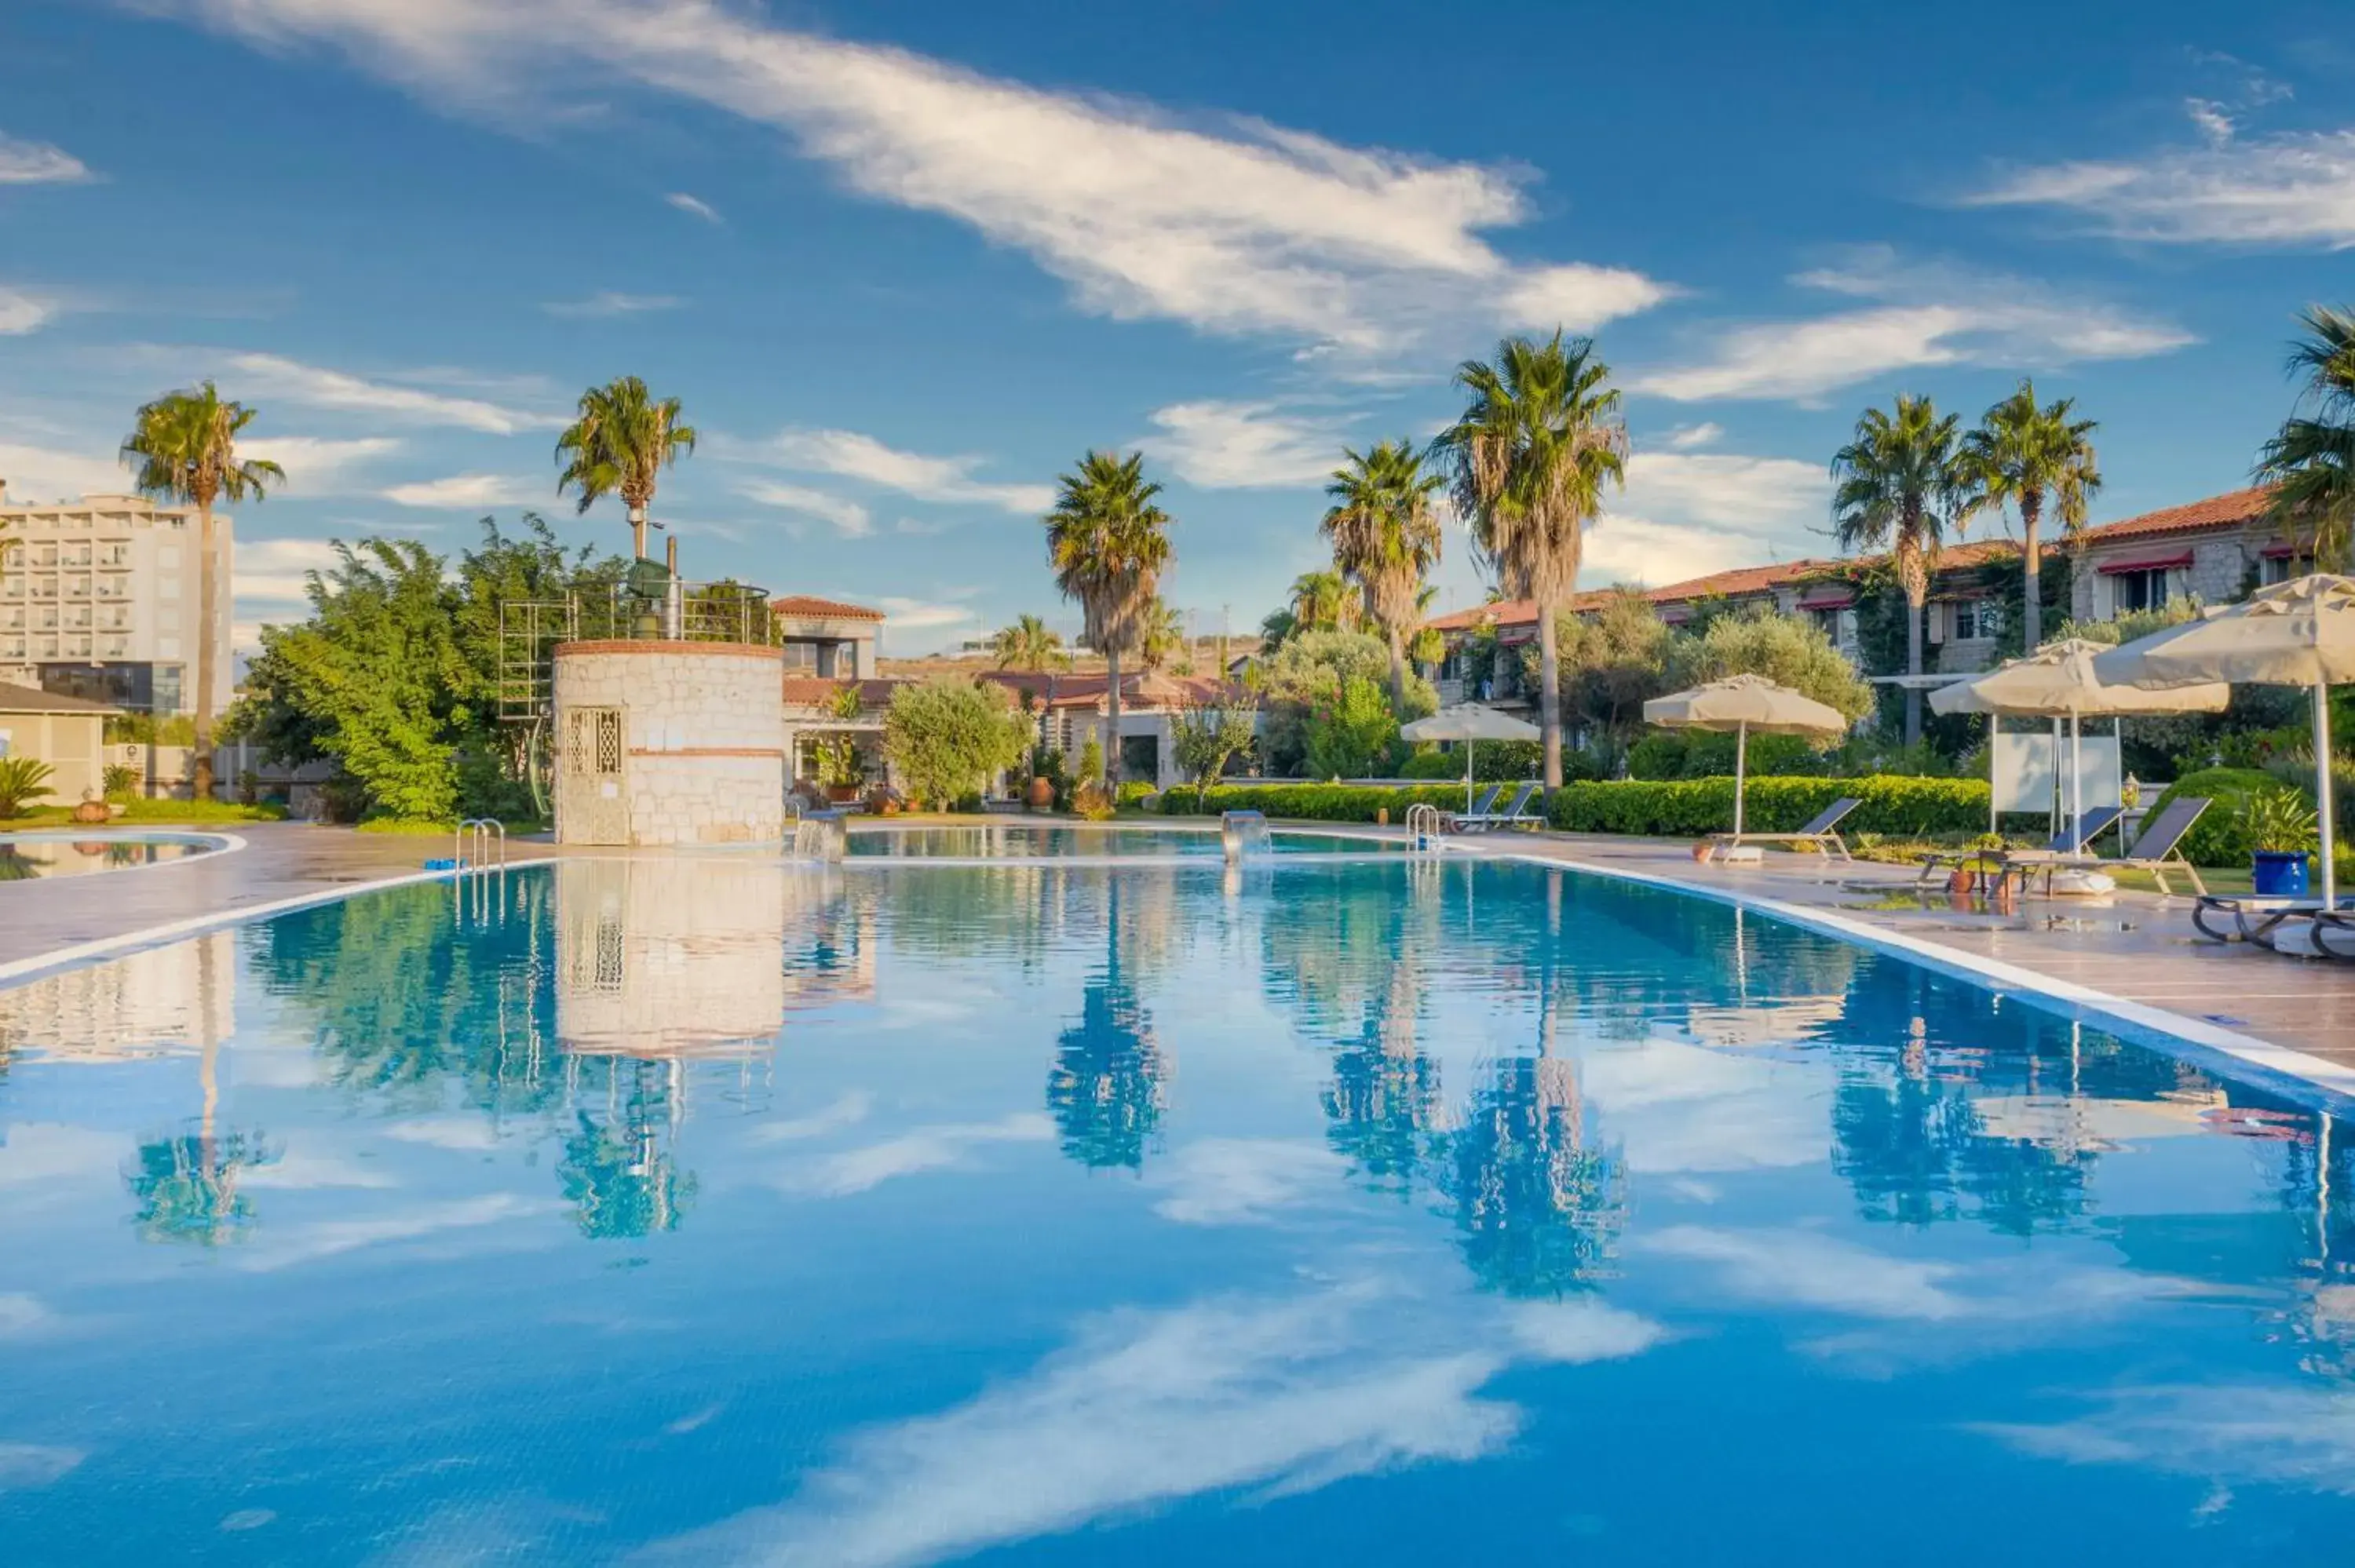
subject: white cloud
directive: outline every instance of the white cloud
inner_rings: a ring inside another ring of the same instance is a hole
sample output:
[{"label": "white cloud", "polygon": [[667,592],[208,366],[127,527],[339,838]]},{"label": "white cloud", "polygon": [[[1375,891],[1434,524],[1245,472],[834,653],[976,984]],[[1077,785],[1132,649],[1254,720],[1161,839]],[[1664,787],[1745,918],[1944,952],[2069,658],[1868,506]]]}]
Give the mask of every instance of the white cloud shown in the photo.
[{"label": "white cloud", "polygon": [[988,482],[972,476],[985,460],[971,456],[934,457],[897,450],[864,433],[837,429],[786,429],[761,447],[760,453],[786,468],[856,479],[922,499],[946,503],[988,504],[1016,514],[1039,514],[1053,504],[1056,490],[1048,484]]},{"label": "white cloud", "polygon": [[1050,1141],[1055,1134],[1052,1121],[1039,1112],[1013,1113],[996,1122],[921,1127],[885,1141],[825,1158],[791,1184],[832,1196],[851,1196],[899,1177],[962,1165],[971,1150],[994,1143]]},{"label": "white cloud", "polygon": [[1943,1321],[1970,1315],[1973,1306],[1947,1287],[1965,1272],[1959,1265],[1943,1261],[1899,1259],[1815,1232],[1795,1229],[1726,1231],[1680,1224],[1630,1242],[1636,1251],[1715,1264],[1721,1269],[1720,1287],[1749,1298],[1874,1319]]},{"label": "white cloud", "polygon": [[91,177],[90,169],[80,160],[53,144],[16,139],[0,132],[0,185],[66,184],[85,182]]},{"label": "white cloud", "polygon": [[67,450],[0,442],[0,482],[5,482],[6,496],[14,503],[69,500],[94,493],[126,493],[132,490],[132,476],[111,453],[103,456],[93,450]]},{"label": "white cloud", "polygon": [[1976,1429],[2006,1440],[2023,1452],[2073,1464],[2127,1464],[2219,1481],[2282,1486],[2315,1492],[2355,1497],[2355,1393],[2341,1387],[2284,1383],[2272,1385],[2174,1386],[2121,1390],[2096,1396],[2104,1408],[2085,1418],[2051,1425],[1986,1425]]},{"label": "white cloud", "polygon": [[478,508],[521,503],[535,498],[538,492],[526,481],[496,474],[464,473],[431,481],[408,482],[384,490],[383,498],[401,506],[416,508]]},{"label": "white cloud", "polygon": [[1137,443],[1147,454],[1167,462],[1187,482],[1206,488],[1304,488],[1322,484],[1343,461],[1345,418],[1288,412],[1270,402],[1203,401],[1167,405],[1150,415],[1158,430]]},{"label": "white cloud", "polygon": [[872,531],[872,518],[867,508],[847,499],[806,487],[759,480],[739,487],[738,494],[759,503],[815,516],[829,524],[845,537],[864,537]]},{"label": "white cloud", "polygon": [[604,318],[670,311],[681,307],[685,302],[677,296],[634,294],[612,291],[601,291],[583,300],[549,302],[541,307],[551,315],[570,318]]},{"label": "white cloud", "polygon": [[56,298],[12,286],[0,285],[0,335],[24,335],[39,329],[57,316],[60,307]]},{"label": "white cloud", "polygon": [[721,215],[709,204],[687,193],[675,192],[665,195],[664,200],[675,208],[709,223],[717,225],[724,223]]},{"label": "white cloud", "polygon": [[1881,302],[1828,317],[1735,326],[1719,333],[1713,355],[1700,363],[1640,374],[1629,382],[1633,389],[1680,400],[1721,398],[1816,398],[1831,390],[1890,372],[1959,364],[2047,366],[2088,360],[2139,357],[2167,352],[2195,341],[2181,329],[2095,301],[2066,297],[2029,281],[1970,272],[1951,267],[1902,265],[1886,250],[1867,250],[1846,267],[1804,272],[1792,281],[1802,286]]},{"label": "white cloud", "polygon": [[2205,145],[2169,148],[2136,160],[2067,162],[2020,169],[1966,199],[1970,205],[2051,207],[2078,213],[2101,233],[2141,241],[2345,249],[2355,245],[2355,129],[2235,139],[2232,122],[2210,104],[2208,114],[2194,112],[2206,138]]},{"label": "white cloud", "polygon": [[757,1126],[749,1136],[757,1142],[797,1141],[819,1138],[862,1123],[872,1110],[872,1097],[863,1090],[847,1092],[826,1106],[802,1117]]},{"label": "white cloud", "polygon": [[1767,528],[1801,520],[1819,521],[1828,507],[1831,486],[1826,469],[1820,464],[1783,458],[1708,453],[1636,451],[1626,460],[1625,503],[1640,513],[1669,515],[1723,526]]},{"label": "white cloud", "polygon": [[1691,450],[1714,445],[1723,435],[1722,427],[1713,422],[1702,422],[1698,424],[1678,427],[1662,439],[1662,444],[1673,450]]},{"label": "white cloud", "polygon": [[235,548],[235,595],[240,608],[270,609],[293,609],[307,604],[307,572],[327,570],[339,561],[330,541],[313,539],[239,540]]},{"label": "white cloud", "polygon": [[87,1456],[85,1450],[68,1446],[0,1441],[0,1493],[47,1487],[64,1477],[80,1465]]},{"label": "white cloud", "polygon": [[549,1201],[525,1199],[511,1193],[489,1193],[371,1215],[294,1224],[263,1232],[238,1256],[242,1267],[257,1272],[270,1272],[364,1248],[429,1238],[447,1232],[478,1230],[553,1212],[562,1206]]},{"label": "white cloud", "polygon": [[979,620],[976,612],[963,606],[886,596],[878,600],[879,607],[884,610],[893,630],[900,631],[961,626]]},{"label": "white cloud", "polygon": [[388,437],[337,439],[301,436],[262,438],[240,443],[238,450],[244,458],[274,461],[286,471],[287,479],[282,493],[292,495],[316,496],[345,493],[352,471],[400,451],[403,442]]},{"label": "white cloud", "polygon": [[964,221],[994,243],[1018,249],[1070,284],[1082,308],[1114,317],[1175,319],[1214,333],[1261,334],[1362,351],[1395,349],[1443,325],[1451,338],[1473,323],[1594,325],[1664,298],[1664,286],[1624,269],[1508,261],[1480,237],[1530,216],[1519,171],[1337,144],[1304,132],[1236,117],[1184,123],[1152,105],[1033,89],[890,48],[855,44],[764,26],[754,13],[685,0],[520,0],[496,7],[401,0],[180,0],[181,8],[272,48],[304,37],[336,42],[361,66],[485,115],[517,117],[518,85],[538,77],[628,79],[783,131],[862,196]]},{"label": "white cloud", "polygon": [[1184,1224],[1218,1225],[1267,1223],[1274,1210],[1289,1208],[1318,1195],[1337,1195],[1343,1191],[1344,1164],[1325,1143],[1303,1140],[1205,1138],[1184,1144],[1154,1172],[1153,1184],[1169,1191],[1154,1208],[1161,1216]]},{"label": "white cloud", "polygon": [[407,423],[463,428],[491,434],[510,435],[562,426],[561,417],[527,412],[476,397],[453,396],[387,381],[371,381],[340,371],[306,365],[273,354],[242,353],[230,355],[228,362],[251,392],[274,397],[303,407],[373,414]]}]

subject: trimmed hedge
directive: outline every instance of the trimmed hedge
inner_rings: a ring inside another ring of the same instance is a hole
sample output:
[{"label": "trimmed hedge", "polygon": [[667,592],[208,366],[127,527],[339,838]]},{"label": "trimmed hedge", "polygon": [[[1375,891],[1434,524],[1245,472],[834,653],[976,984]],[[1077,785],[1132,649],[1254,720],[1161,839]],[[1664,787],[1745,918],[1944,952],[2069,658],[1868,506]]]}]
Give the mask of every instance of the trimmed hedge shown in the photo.
[{"label": "trimmed hedge", "polygon": [[[1866,779],[1754,778],[1748,781],[1744,823],[1761,832],[1796,831],[1834,800],[1852,794],[1863,802],[1841,825],[1841,831],[1909,837],[1984,832],[1987,821],[1989,787],[1984,780],[1880,776]],[[1550,825],[1560,830],[1657,836],[1694,836],[1727,829],[1732,822],[1733,779],[1572,781],[1555,792],[1547,809]],[[1461,810],[1465,792],[1456,786],[1235,785],[1213,787],[1199,814],[1256,809],[1271,818],[1370,823],[1380,808],[1400,822],[1408,805],[1423,800],[1445,810]],[[1192,789],[1169,791],[1160,802],[1166,815],[1198,814]]]}]

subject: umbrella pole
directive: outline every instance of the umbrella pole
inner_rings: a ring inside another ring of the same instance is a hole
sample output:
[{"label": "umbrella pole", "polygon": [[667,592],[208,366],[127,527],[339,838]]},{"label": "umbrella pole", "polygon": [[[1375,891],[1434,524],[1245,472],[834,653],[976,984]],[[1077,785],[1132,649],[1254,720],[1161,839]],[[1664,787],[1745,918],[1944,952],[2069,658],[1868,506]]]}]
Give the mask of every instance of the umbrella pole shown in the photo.
[{"label": "umbrella pole", "polygon": [[2071,805],[2070,839],[2073,854],[2082,853],[2083,811],[2081,734],[2081,719],[2073,709],[2070,715],[2070,732]]},{"label": "umbrella pole", "polygon": [[2337,896],[2335,872],[2335,826],[2329,715],[2329,686],[2319,681],[2313,689],[2314,716],[2314,747],[2318,768],[2318,815],[2323,903],[2326,908],[2335,908]]},{"label": "umbrella pole", "polygon": [[1467,736],[1465,742],[1466,754],[1465,786],[1465,816],[1472,813],[1474,788],[1474,771],[1473,752],[1476,742]]},{"label": "umbrella pole", "polygon": [[1988,832],[1992,835],[1998,833],[1999,823],[1998,809],[1997,798],[1998,747],[2000,715],[1991,712],[1988,715],[1988,747],[1990,765],[1990,810]]},{"label": "umbrella pole", "polygon": [[1745,789],[1746,766],[1746,720],[1739,723],[1737,728],[1737,758],[1733,831],[1735,838],[1739,839],[1743,830],[1743,800]]}]

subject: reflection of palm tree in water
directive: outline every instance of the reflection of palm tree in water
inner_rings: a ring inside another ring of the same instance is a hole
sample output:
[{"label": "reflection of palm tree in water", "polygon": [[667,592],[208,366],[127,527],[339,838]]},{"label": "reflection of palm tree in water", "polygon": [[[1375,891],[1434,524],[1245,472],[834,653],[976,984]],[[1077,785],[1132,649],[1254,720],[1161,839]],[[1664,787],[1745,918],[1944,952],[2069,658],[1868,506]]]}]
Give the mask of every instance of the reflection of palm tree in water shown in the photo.
[{"label": "reflection of palm tree in water", "polygon": [[[674,1081],[681,1065],[608,1058],[609,1104],[602,1124],[586,1109],[578,1111],[578,1131],[568,1137],[557,1171],[565,1198],[575,1206],[576,1220],[583,1234],[595,1239],[632,1238],[676,1229],[698,1189],[695,1173],[678,1171],[665,1139],[676,1139],[679,1109],[678,1085],[659,1075],[664,1065]],[[625,1065],[631,1081],[626,1099],[619,1095],[619,1078]]]},{"label": "reflection of palm tree in water", "polygon": [[1046,1089],[1047,1105],[1060,1131],[1062,1152],[1090,1168],[1140,1168],[1147,1141],[1156,1130],[1164,1104],[1167,1063],[1152,1036],[1150,1022],[1133,984],[1124,975],[1119,895],[1121,873],[1107,875],[1107,952],[1104,970],[1084,987],[1081,1020],[1061,1033]]},{"label": "reflection of palm tree in water", "polygon": [[1444,1110],[1437,1063],[1421,1050],[1417,1037],[1421,987],[1415,944],[1395,939],[1387,945],[1395,957],[1386,989],[1370,1008],[1359,1040],[1336,1049],[1332,1085],[1322,1097],[1331,1146],[1352,1164],[1352,1173],[1375,1190],[1406,1196],[1422,1160],[1425,1136],[1441,1124]]},{"label": "reflection of palm tree in water", "polygon": [[280,1158],[261,1133],[216,1132],[218,1106],[218,1058],[219,1041],[213,1030],[219,948],[208,940],[197,946],[197,1017],[201,1038],[199,1070],[202,1103],[197,1133],[144,1141],[125,1179],[137,1205],[135,1220],[143,1239],[214,1245],[243,1236],[255,1223],[250,1202],[238,1189],[242,1171]]}]

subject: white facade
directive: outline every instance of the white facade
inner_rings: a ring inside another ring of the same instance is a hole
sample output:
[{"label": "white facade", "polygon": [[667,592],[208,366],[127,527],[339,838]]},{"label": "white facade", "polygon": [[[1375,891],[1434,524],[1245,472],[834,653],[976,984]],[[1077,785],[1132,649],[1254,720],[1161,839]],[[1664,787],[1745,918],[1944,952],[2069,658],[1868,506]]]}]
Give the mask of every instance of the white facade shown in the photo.
[{"label": "white facade", "polygon": [[[141,497],[101,494],[53,504],[11,504],[0,496],[0,681],[100,698],[133,711],[192,712],[198,620],[197,515],[194,508],[163,507]],[[212,680],[215,712],[227,708],[234,689],[230,607],[233,594],[233,524],[228,514],[216,511]]]},{"label": "white facade", "polygon": [[779,657],[774,648],[723,643],[608,641],[561,644],[553,656],[553,710],[556,748],[555,837],[559,843],[643,846],[778,842],[783,835],[784,753]]}]

